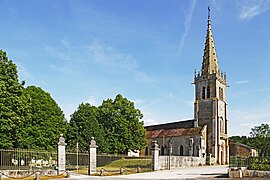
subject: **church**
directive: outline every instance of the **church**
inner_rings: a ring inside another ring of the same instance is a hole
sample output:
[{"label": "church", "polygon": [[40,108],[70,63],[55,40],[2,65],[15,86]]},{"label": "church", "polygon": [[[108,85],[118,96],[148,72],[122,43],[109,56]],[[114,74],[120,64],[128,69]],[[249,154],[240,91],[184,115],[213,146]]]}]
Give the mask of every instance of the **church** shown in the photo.
[{"label": "church", "polygon": [[210,14],[210,9],[208,13],[207,29],[204,52],[201,70],[197,72],[195,69],[194,76],[195,93],[194,108],[194,119],[163,124],[153,125],[145,127],[146,131],[147,145],[145,149],[141,151],[141,154],[146,155],[150,155],[151,151],[151,140],[157,140],[160,150],[160,155],[190,156],[201,157],[209,157],[212,164],[229,164],[229,158],[228,125],[226,95],[226,89],[227,85],[226,78],[226,74],[221,72],[218,62],[211,25]]}]

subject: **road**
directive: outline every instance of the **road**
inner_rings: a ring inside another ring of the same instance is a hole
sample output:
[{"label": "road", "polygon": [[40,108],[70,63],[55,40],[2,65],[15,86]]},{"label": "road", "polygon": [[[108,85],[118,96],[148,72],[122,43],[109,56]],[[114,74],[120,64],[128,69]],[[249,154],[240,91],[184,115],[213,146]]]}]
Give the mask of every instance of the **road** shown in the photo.
[{"label": "road", "polygon": [[155,172],[140,173],[127,175],[111,176],[82,176],[71,176],[70,180],[83,179],[102,179],[117,180],[130,179],[134,180],[151,179],[162,179],[167,180],[186,179],[190,179],[221,178],[226,178],[227,174],[228,166],[206,166],[202,167],[194,167],[178,169],[170,170],[155,171]]}]

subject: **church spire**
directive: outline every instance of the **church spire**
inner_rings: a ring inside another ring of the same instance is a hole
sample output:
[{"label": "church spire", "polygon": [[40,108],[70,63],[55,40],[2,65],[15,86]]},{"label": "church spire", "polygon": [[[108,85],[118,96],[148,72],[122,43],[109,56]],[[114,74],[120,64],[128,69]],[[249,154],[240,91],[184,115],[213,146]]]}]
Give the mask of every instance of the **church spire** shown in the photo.
[{"label": "church spire", "polygon": [[202,67],[201,71],[202,75],[217,74],[219,74],[218,59],[217,60],[216,50],[214,45],[214,41],[212,33],[210,15],[210,7],[208,7],[208,23],[206,39],[204,51]]}]

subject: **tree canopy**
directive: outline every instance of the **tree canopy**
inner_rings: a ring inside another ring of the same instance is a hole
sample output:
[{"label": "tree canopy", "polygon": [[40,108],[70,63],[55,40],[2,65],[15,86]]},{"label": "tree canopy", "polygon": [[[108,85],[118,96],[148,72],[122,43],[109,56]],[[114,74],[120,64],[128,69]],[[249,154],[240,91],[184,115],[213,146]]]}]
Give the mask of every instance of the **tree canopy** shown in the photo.
[{"label": "tree canopy", "polygon": [[141,121],[142,115],[140,110],[136,109],[133,102],[131,102],[119,94],[114,100],[110,99],[103,101],[102,105],[98,107],[92,106],[88,103],[84,104],[80,104],[77,110],[71,116],[69,133],[68,134],[68,141],[71,145],[71,147],[75,147],[76,142],[78,142],[80,150],[88,150],[88,146],[92,136],[96,139],[98,146],[98,151],[104,153],[125,153],[129,150],[140,150],[146,145],[145,130],[143,126],[143,122]]},{"label": "tree canopy", "polygon": [[105,152],[106,150],[106,144],[104,141],[104,130],[98,120],[99,115],[98,117],[99,111],[98,113],[98,108],[94,106],[92,106],[88,103],[84,103],[80,104],[76,111],[71,115],[70,124],[67,136],[68,144],[69,144],[68,148],[71,150],[75,150],[77,142],[79,145],[79,151],[88,151],[90,142],[92,137],[96,139],[98,146],[99,146],[97,150],[100,152]]},{"label": "tree canopy", "polygon": [[129,150],[139,150],[143,148],[146,144],[146,140],[145,136],[146,132],[143,126],[143,122],[141,120],[143,116],[140,111],[140,110],[135,108],[134,103],[123,97],[122,95],[118,94],[114,100],[110,99],[103,101],[102,105],[99,107],[100,111],[100,115],[99,122],[103,125],[105,133],[105,137],[108,148],[108,152],[113,153],[125,153]]},{"label": "tree canopy", "polygon": [[262,124],[259,126],[255,126],[255,127],[251,129],[250,136],[251,137],[243,136],[234,136],[230,137],[230,140],[251,146],[257,148],[259,151],[259,156],[264,157],[269,157],[270,155],[270,128],[268,124]]},{"label": "tree canopy", "polygon": [[28,113],[28,108],[27,99],[23,95],[23,82],[22,84],[18,82],[17,68],[15,64],[9,59],[4,51],[0,50],[0,125],[1,123],[0,130],[0,148],[6,148],[15,147],[15,148],[19,147],[19,142],[21,138],[18,133],[19,132],[19,128],[23,122],[27,119]]},{"label": "tree canopy", "polygon": [[56,149],[56,145],[60,134],[65,134],[68,130],[67,139],[70,149],[75,149],[77,141],[79,143],[80,151],[87,151],[89,143],[92,137],[95,137],[99,147],[97,151],[105,153],[125,153],[129,150],[141,150],[146,144],[145,133],[146,133],[141,120],[143,116],[139,109],[135,108],[134,103],[125,98],[120,94],[116,96],[114,100],[110,99],[106,100],[98,107],[92,106],[88,103],[81,103],[78,108],[71,116],[70,124],[65,120],[63,112],[51,95],[40,88],[34,86],[24,87],[24,82],[19,84],[17,68],[15,64],[9,59],[4,51],[0,50],[0,148],[21,148],[44,149],[51,150]]},{"label": "tree canopy", "polygon": [[65,119],[62,110],[51,96],[50,94],[44,91],[39,87],[32,86],[28,86],[28,87],[24,89],[24,96],[29,99],[30,112],[31,116],[22,124],[21,131],[22,137],[21,143],[21,147],[26,148],[34,148],[51,149],[55,149],[60,134],[66,134],[68,124]]}]

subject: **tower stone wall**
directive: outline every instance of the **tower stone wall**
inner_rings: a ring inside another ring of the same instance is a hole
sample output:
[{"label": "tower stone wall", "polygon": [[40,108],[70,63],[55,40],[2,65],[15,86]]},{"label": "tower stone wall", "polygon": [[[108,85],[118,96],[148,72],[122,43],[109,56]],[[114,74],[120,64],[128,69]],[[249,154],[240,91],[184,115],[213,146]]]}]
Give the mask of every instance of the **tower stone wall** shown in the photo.
[{"label": "tower stone wall", "polygon": [[205,47],[204,52],[203,61],[201,70],[197,73],[195,72],[194,80],[195,88],[194,116],[194,118],[197,122],[198,126],[202,126],[207,125],[207,143],[206,154],[212,154],[215,159],[217,164],[227,164],[229,159],[227,128],[228,130],[227,117],[226,88],[227,86],[225,73],[221,73],[218,65],[218,61],[213,38],[211,26],[210,13],[208,19],[208,24]]}]

